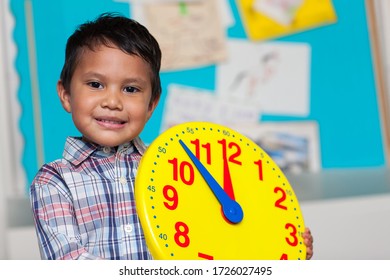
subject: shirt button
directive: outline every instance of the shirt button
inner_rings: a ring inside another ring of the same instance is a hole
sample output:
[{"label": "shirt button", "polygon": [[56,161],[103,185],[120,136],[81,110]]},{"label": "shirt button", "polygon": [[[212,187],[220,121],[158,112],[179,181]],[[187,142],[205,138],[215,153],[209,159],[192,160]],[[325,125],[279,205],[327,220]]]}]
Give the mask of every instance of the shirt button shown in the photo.
[{"label": "shirt button", "polygon": [[129,224],[128,224],[124,226],[124,231],[129,234],[133,231],[133,226]]},{"label": "shirt button", "polygon": [[103,147],[103,152],[108,154],[109,153],[111,152],[111,148],[106,146],[107,147]]},{"label": "shirt button", "polygon": [[125,185],[126,183],[127,185],[127,181],[125,177],[121,177],[119,180],[121,184]]}]

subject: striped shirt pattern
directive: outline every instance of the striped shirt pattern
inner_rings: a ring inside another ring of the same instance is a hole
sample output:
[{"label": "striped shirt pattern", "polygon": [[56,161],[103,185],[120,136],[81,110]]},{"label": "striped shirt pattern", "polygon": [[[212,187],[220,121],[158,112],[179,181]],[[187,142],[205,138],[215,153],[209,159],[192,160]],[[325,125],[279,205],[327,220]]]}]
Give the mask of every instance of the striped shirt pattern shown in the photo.
[{"label": "striped shirt pattern", "polygon": [[42,259],[130,259],[134,260],[151,259],[151,255],[147,248],[139,219],[136,212],[134,196],[134,189],[135,175],[141,158],[146,148],[142,141],[138,138],[117,148],[103,147],[84,142],[81,138],[73,137],[68,137],[65,146],[63,158],[44,165],[38,172],[30,188],[30,199],[38,237],[40,245]]}]

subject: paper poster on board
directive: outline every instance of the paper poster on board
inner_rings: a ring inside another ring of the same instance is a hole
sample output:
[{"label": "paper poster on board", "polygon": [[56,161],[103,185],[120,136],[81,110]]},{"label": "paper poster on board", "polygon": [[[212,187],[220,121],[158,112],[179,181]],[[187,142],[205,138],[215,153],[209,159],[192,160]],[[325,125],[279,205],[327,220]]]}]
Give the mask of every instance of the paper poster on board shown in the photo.
[{"label": "paper poster on board", "polygon": [[287,122],[262,122],[255,124],[243,124],[231,127],[248,137],[262,148],[275,162],[284,172],[294,173],[309,172],[316,172],[322,169],[321,160],[319,126],[316,121],[291,121]]},{"label": "paper poster on board", "polygon": [[221,98],[232,102],[244,104],[251,106],[256,105],[261,108],[262,114],[274,115],[295,116],[306,117],[310,112],[310,79],[311,49],[310,45],[303,43],[263,42],[253,42],[246,40],[228,39],[229,60],[223,63],[218,64],[217,69],[216,89]]},{"label": "paper poster on board", "polygon": [[162,132],[175,125],[186,122],[197,121],[206,121],[228,126],[232,125],[249,124],[253,124],[257,123],[260,117],[260,108],[254,104],[245,104],[222,98],[214,93],[213,91],[175,84],[171,84],[168,88],[167,96],[165,101],[163,118],[162,119],[160,130]]},{"label": "paper poster on board", "polygon": [[337,18],[336,13],[331,0],[237,0],[237,5],[242,18],[243,24],[249,39],[256,40],[264,40],[287,35],[320,26],[330,24],[336,22]]},{"label": "paper poster on board", "polygon": [[[192,68],[215,64],[225,60],[227,56],[226,44],[225,23],[221,7],[221,1],[217,0],[209,0],[205,1],[195,1],[187,2],[183,1],[179,2],[173,1],[165,3],[147,3],[142,6],[145,23],[149,30],[156,38],[160,45],[163,56],[161,67],[162,71],[167,71]],[[222,2],[226,5],[226,2]]]}]

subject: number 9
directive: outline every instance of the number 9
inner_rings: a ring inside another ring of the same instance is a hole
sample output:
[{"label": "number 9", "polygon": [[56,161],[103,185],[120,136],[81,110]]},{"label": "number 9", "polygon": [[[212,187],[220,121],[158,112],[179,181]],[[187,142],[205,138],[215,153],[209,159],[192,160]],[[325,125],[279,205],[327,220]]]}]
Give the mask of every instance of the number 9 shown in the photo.
[{"label": "number 9", "polygon": [[[163,189],[163,195],[164,197],[168,202],[164,202],[165,207],[170,210],[174,210],[177,208],[178,204],[178,195],[176,190],[173,186],[169,185],[166,185]],[[171,202],[171,204],[167,203],[170,202]]]}]

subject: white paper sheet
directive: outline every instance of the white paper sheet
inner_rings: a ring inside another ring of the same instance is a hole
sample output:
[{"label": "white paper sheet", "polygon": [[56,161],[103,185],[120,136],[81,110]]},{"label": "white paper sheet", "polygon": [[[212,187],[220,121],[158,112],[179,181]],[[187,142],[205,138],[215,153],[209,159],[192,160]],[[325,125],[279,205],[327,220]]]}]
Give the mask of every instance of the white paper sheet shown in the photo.
[{"label": "white paper sheet", "polygon": [[231,102],[220,98],[211,91],[184,86],[172,84],[168,88],[168,92],[165,103],[164,112],[161,128],[161,132],[174,125],[185,122],[194,121],[207,121],[229,126],[229,125],[248,124],[257,123],[260,116],[260,110],[256,105],[248,106],[245,104]]},{"label": "white paper sheet", "polygon": [[[158,3],[187,2],[189,3],[203,1],[201,0],[114,0],[117,2],[124,2],[128,3],[132,5],[131,13],[131,17],[138,21],[143,23],[143,24],[147,25],[144,14],[143,4],[152,3]],[[227,0],[217,0],[219,7],[217,8],[221,11],[222,23],[226,29],[227,28],[234,25],[235,22],[234,17],[229,4]]]},{"label": "white paper sheet", "polygon": [[251,124],[236,126],[232,125],[231,128],[245,135],[260,146],[275,162],[284,172],[297,173],[306,171],[315,172],[321,170],[320,138],[318,124],[314,121],[297,121],[293,122],[263,122],[256,124]]},{"label": "white paper sheet", "polygon": [[217,68],[217,92],[223,99],[232,100],[239,100],[247,104],[258,104],[262,111],[262,114],[296,116],[306,117],[309,113],[310,103],[310,57],[311,49],[309,45],[304,43],[293,43],[267,42],[255,43],[244,40],[236,40],[232,39],[228,41],[229,57],[227,61],[219,64]]}]

